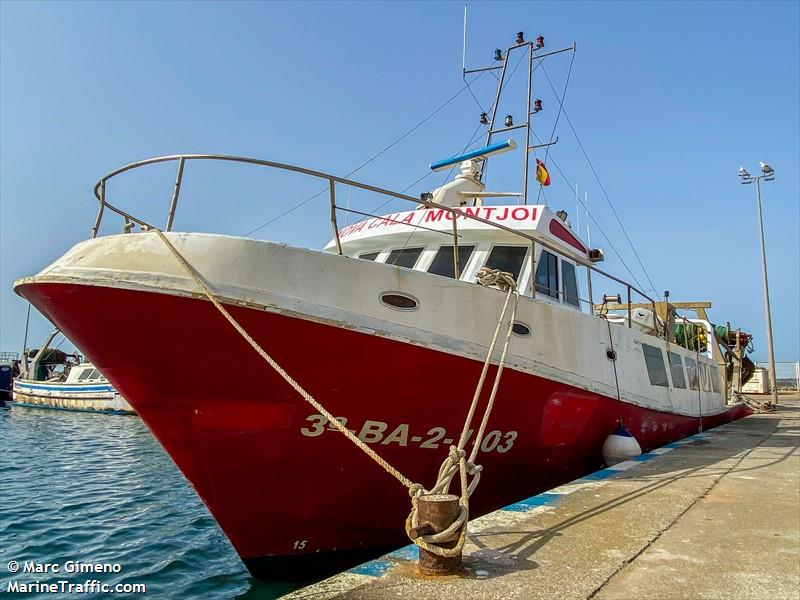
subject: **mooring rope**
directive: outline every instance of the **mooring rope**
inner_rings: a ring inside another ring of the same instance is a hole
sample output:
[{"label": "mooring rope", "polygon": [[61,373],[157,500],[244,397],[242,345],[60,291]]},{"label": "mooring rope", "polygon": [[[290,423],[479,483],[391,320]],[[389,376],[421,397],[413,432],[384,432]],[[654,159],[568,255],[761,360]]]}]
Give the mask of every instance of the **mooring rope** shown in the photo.
[{"label": "mooring rope", "polygon": [[[450,447],[448,454],[440,468],[437,480],[428,494],[446,494],[456,471],[460,476],[461,494],[459,500],[460,512],[458,518],[446,529],[441,532],[412,538],[414,543],[423,549],[438,556],[449,557],[460,555],[465,542],[469,517],[469,498],[480,480],[482,466],[475,463],[499,386],[511,337],[519,296],[513,276],[509,273],[483,266],[477,274],[478,283],[487,287],[496,287],[507,293],[472,401],[468,411],[458,445]],[[505,318],[512,296],[514,301],[507,325],[506,334],[492,389],[468,460],[465,448],[469,439],[471,425]],[[422,492],[412,495],[412,510],[406,521],[406,531],[410,538],[411,531],[419,526],[417,501]],[[439,545],[455,541],[453,548],[446,548]],[[472,481],[467,482],[468,475],[472,475]]]},{"label": "mooring rope", "polygon": [[[488,287],[496,287],[507,293],[462,432],[458,446],[451,446],[447,457],[440,468],[436,483],[429,492],[420,484],[412,482],[341,423],[279,365],[247,332],[217,299],[210,286],[199,273],[159,229],[152,228],[175,258],[192,278],[206,297],[244,339],[302,398],[328,419],[329,424],[333,426],[408,489],[412,499],[412,510],[406,521],[406,532],[418,526],[417,509],[417,499],[423,494],[446,493],[456,472],[460,473],[461,495],[459,502],[461,510],[458,518],[445,530],[439,533],[420,536],[413,540],[421,548],[441,556],[454,556],[460,553],[465,541],[469,511],[468,500],[478,483],[482,467],[474,464],[494,403],[505,361],[519,297],[512,274],[482,267],[477,275],[478,283]],[[464,448],[469,436],[469,427],[473,419],[491,361],[512,296],[516,299],[512,308],[502,352],[492,389],[469,459]],[[449,549],[436,545],[453,541],[457,539],[456,547]],[[468,474],[473,476],[472,482],[467,482]]]},{"label": "mooring rope", "polygon": [[158,235],[173,255],[190,275],[206,296],[223,316],[263,359],[306,401],[328,419],[329,423],[337,429],[409,490],[415,489],[420,486],[407,478],[373,450],[342,424],[296,381],[254,340],[216,298],[209,286],[202,277],[165,236],[163,232],[157,229],[153,229]]}]

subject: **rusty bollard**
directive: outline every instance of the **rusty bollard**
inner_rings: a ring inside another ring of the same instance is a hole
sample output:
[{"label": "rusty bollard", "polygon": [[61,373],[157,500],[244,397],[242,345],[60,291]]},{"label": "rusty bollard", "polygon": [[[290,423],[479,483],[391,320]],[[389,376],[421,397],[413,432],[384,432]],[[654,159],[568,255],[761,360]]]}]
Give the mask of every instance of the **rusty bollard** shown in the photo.
[{"label": "rusty bollard", "polygon": [[[423,535],[428,535],[442,532],[458,519],[460,513],[459,498],[451,494],[429,494],[420,496],[417,500],[417,515],[418,527],[410,529],[410,538],[415,539]],[[418,569],[422,575],[451,575],[460,573],[462,569],[462,558],[461,553],[452,557],[444,557],[427,551],[420,547]],[[457,539],[450,542],[441,543],[441,547],[451,549],[457,545]]]}]

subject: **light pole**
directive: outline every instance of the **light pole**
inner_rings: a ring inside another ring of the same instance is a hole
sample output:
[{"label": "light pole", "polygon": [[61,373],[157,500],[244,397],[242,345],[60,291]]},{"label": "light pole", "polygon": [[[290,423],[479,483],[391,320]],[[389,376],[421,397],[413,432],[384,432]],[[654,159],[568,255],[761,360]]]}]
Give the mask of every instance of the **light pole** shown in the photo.
[{"label": "light pole", "polygon": [[770,369],[770,383],[772,394],[772,408],[777,406],[778,400],[772,331],[771,317],[765,249],[764,232],[761,203],[760,180],[769,181],[774,180],[774,168],[761,161],[760,166],[762,175],[753,176],[741,165],[739,169],[739,175],[742,184],[756,183],[756,192],[759,223],[762,266],[764,303],[767,340]]}]

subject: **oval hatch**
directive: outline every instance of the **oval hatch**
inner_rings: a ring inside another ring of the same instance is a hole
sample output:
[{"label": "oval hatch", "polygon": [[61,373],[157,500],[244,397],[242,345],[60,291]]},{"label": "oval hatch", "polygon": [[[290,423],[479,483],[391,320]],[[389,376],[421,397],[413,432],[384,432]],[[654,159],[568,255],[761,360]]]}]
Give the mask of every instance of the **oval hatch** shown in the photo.
[{"label": "oval hatch", "polygon": [[394,309],[408,311],[415,310],[419,307],[419,303],[417,299],[410,295],[398,292],[384,292],[380,294],[380,301],[387,306]]},{"label": "oval hatch", "polygon": [[518,321],[515,321],[512,325],[512,331],[515,335],[526,337],[531,335],[531,331],[530,327],[526,324]]}]

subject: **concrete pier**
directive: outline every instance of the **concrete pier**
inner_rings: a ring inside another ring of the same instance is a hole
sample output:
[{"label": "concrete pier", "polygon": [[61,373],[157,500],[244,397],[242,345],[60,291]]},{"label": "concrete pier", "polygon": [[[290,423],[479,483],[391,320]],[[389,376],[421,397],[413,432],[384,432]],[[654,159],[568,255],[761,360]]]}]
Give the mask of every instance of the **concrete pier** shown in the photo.
[{"label": "concrete pier", "polygon": [[800,582],[800,395],[782,396],[777,412],[757,415],[705,432],[492,513],[472,522],[463,560],[469,574],[463,577],[426,578],[416,574],[415,547],[408,547],[292,594],[292,598],[334,598],[357,599],[411,598],[436,600],[590,598],[617,599],[711,598],[798,599]]}]

